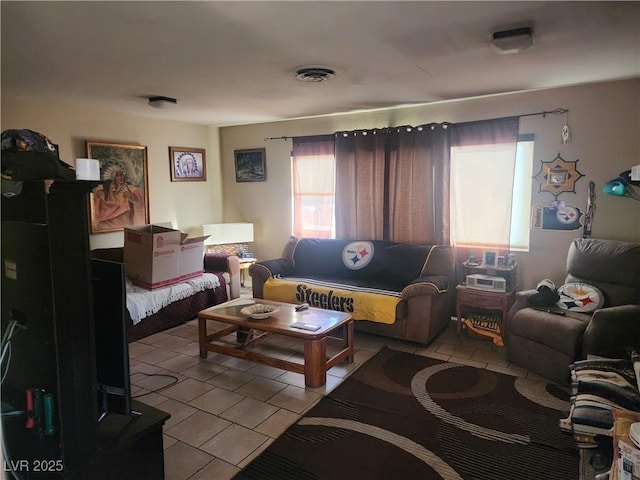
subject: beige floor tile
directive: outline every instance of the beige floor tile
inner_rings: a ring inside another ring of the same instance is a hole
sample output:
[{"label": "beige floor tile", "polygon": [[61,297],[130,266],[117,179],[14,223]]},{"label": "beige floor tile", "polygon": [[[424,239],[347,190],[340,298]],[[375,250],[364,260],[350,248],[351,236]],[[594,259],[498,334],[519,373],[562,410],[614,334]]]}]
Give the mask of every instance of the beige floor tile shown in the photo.
[{"label": "beige floor tile", "polygon": [[198,340],[198,329],[197,325],[186,324],[188,323],[181,325],[168,330],[167,329],[166,333],[194,340]]},{"label": "beige floor tile", "polygon": [[375,352],[368,350],[359,349],[355,349],[354,354],[354,362],[357,364],[361,365],[365,363],[365,362],[375,355]]},{"label": "beige floor tile", "polygon": [[165,431],[197,412],[197,409],[181,402],[179,402],[173,399],[168,399],[160,403],[155,407],[171,415],[171,416],[166,422],[164,426]]},{"label": "beige floor tile", "polygon": [[287,387],[268,399],[268,403],[292,411],[300,413],[304,411],[310,405],[319,399],[322,395],[311,391],[289,385]]},{"label": "beige floor tile", "polygon": [[163,348],[169,350],[174,350],[178,348],[182,347],[193,341],[190,339],[174,335],[167,335],[167,337],[158,342],[154,344],[156,347]]},{"label": "beige floor tile", "polygon": [[167,371],[161,370],[159,372],[149,375],[138,373],[135,374],[135,384],[150,391],[158,391],[168,387],[180,381],[180,377],[171,373],[164,373]]},{"label": "beige floor tile", "polygon": [[164,454],[165,466],[165,480],[186,480],[203,467],[209,463],[212,459],[211,455],[181,442],[177,442],[165,450]]},{"label": "beige floor tile", "polygon": [[163,433],[163,449],[165,450],[176,443],[178,440],[170,436],[169,436],[165,433]]},{"label": "beige floor tile", "polygon": [[277,393],[286,388],[287,384],[279,381],[260,377],[256,377],[235,390],[236,393],[239,393],[258,400],[264,401],[270,398]]},{"label": "beige floor tile", "polygon": [[146,404],[154,407],[167,400],[168,399],[159,393],[143,391],[145,392],[138,393],[134,398],[139,401]]},{"label": "beige floor tile", "polygon": [[232,464],[236,465],[243,460],[270,438],[269,437],[241,426],[233,424],[224,430],[200,447],[200,449],[214,456]]},{"label": "beige floor tile", "polygon": [[361,365],[354,363],[347,363],[343,361],[330,369],[329,369],[327,373],[335,377],[346,378]]},{"label": "beige floor tile", "polygon": [[246,398],[219,414],[219,416],[229,421],[243,426],[250,429],[254,429],[258,425],[278,411],[277,407],[265,403],[251,398]]},{"label": "beige floor tile", "polygon": [[163,340],[165,340],[171,336],[168,333],[160,332],[138,340],[139,343],[143,343],[156,346],[157,344]]},{"label": "beige floor tile", "polygon": [[156,348],[155,346],[143,343],[137,342],[133,342],[128,344],[129,354],[129,358],[135,358],[140,355],[152,351]]},{"label": "beige floor tile", "polygon": [[300,415],[285,409],[278,409],[275,413],[254,428],[254,430],[275,439],[283,433],[286,429],[297,421],[300,417]]},{"label": "beige floor tile", "polygon": [[202,395],[215,387],[214,386],[191,378],[188,378],[162,391],[163,395],[173,399],[187,403],[192,400]]},{"label": "beige floor tile", "polygon": [[487,369],[495,372],[518,377],[526,378],[528,372],[525,370],[520,368],[500,366],[498,365],[488,364]]},{"label": "beige floor tile", "polygon": [[201,362],[191,367],[181,371],[180,373],[187,376],[198,380],[203,381],[207,380],[226,371],[228,369],[219,365],[206,362]]},{"label": "beige floor tile", "polygon": [[416,352],[416,354],[435,359],[448,362],[450,360],[451,356],[452,355],[444,354],[437,352],[425,350],[421,350]]},{"label": "beige floor tile", "polygon": [[485,362],[489,364],[506,367],[510,364],[506,358],[506,351],[495,351],[491,350],[477,349],[471,357],[471,359],[476,361]]},{"label": "beige floor tile", "polygon": [[255,364],[255,366],[248,370],[247,369],[247,373],[253,374],[260,377],[274,379],[282,375],[283,371],[282,369],[266,365]]},{"label": "beige floor tile", "polygon": [[177,353],[172,351],[158,348],[152,351],[139,355],[136,359],[140,361],[154,365],[158,363],[178,355]]},{"label": "beige floor tile", "polygon": [[227,370],[207,380],[206,382],[213,385],[229,390],[234,391],[257,377],[255,375],[233,369],[227,369]]},{"label": "beige floor tile", "polygon": [[133,374],[137,372],[152,374],[159,372],[162,368],[143,362],[139,361],[130,362],[130,374]]},{"label": "beige floor tile", "polygon": [[194,357],[199,357],[200,350],[199,349],[199,341],[193,341],[181,347],[173,349],[176,352],[186,355]]},{"label": "beige floor tile", "polygon": [[219,365],[241,371],[247,371],[253,368],[256,364],[253,362],[239,358],[231,357],[227,357],[229,358]]},{"label": "beige floor tile", "polygon": [[198,411],[171,428],[164,431],[168,435],[194,447],[198,447],[232,424],[230,422],[214,415],[202,411]]},{"label": "beige floor tile", "polygon": [[199,358],[186,355],[178,353],[175,356],[163,361],[156,363],[157,366],[167,370],[175,372],[180,372],[201,362]]},{"label": "beige floor tile", "polygon": [[230,480],[234,475],[240,471],[240,468],[223,461],[216,458],[205,466],[190,478],[188,480]]},{"label": "beige floor tile", "polygon": [[475,353],[476,349],[475,347],[467,346],[460,344],[444,343],[438,348],[437,353],[446,354],[460,358],[470,358]]},{"label": "beige floor tile", "polygon": [[220,413],[239,402],[243,400],[246,396],[229,391],[218,387],[216,387],[206,393],[190,401],[189,405],[216,415]]},{"label": "beige floor tile", "polygon": [[243,469],[257,457],[265,450],[267,449],[270,444],[275,440],[270,438],[257,448],[248,456],[244,459],[238,464],[238,468]]}]

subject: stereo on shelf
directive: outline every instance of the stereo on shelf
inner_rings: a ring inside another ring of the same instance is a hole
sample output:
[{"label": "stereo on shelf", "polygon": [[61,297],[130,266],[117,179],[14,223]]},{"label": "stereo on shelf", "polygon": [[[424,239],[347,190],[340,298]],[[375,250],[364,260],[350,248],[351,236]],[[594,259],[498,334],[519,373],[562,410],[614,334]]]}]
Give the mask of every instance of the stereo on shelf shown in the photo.
[{"label": "stereo on shelf", "polygon": [[466,284],[468,287],[491,291],[506,292],[506,279],[502,277],[483,274],[470,274],[466,276]]}]

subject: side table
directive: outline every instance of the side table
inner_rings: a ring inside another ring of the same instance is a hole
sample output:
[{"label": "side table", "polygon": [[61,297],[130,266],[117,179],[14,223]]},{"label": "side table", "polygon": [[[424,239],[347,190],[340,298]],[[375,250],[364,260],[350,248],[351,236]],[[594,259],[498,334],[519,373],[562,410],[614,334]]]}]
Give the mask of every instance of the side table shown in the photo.
[{"label": "side table", "polygon": [[500,335],[504,338],[504,323],[509,309],[514,302],[515,298],[515,287],[506,292],[499,292],[474,288],[463,285],[456,286],[457,296],[457,302],[456,306],[457,320],[457,335],[459,336],[462,330],[463,321],[462,316],[463,306],[484,310],[499,310],[501,314],[500,325]]},{"label": "side table", "polygon": [[245,286],[245,281],[246,275],[248,270],[251,265],[257,262],[257,258],[241,258],[239,259],[240,271],[240,278],[241,286]]}]

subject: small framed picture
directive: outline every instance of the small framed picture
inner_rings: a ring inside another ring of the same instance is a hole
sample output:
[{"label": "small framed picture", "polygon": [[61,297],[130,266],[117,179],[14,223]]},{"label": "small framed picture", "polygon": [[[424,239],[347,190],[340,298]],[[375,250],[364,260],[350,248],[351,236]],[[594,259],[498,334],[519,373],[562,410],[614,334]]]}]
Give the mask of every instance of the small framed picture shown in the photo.
[{"label": "small framed picture", "polygon": [[251,182],[266,181],[266,148],[256,148],[258,149],[234,150],[235,164],[236,182]]},{"label": "small framed picture", "polygon": [[169,147],[170,171],[171,181],[175,182],[180,181],[206,181],[206,154],[204,149],[197,148],[177,147]]},{"label": "small framed picture", "polygon": [[483,252],[483,267],[491,267],[495,268],[497,266],[498,256],[498,251],[494,250],[488,250]]}]

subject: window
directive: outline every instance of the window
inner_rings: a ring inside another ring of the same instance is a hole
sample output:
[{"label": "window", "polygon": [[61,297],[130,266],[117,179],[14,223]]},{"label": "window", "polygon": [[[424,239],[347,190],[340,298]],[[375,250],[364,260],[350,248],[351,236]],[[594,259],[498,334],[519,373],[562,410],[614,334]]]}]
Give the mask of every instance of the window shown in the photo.
[{"label": "window", "polygon": [[458,246],[503,248],[528,251],[529,247],[529,236],[531,189],[531,177],[533,158],[533,135],[519,135],[514,163],[512,148],[506,145],[476,145],[451,147],[451,234],[453,244]]},{"label": "window", "polygon": [[335,196],[335,159],[333,147],[333,137],[328,141],[312,142],[307,139],[303,144],[297,144],[294,138],[294,148],[292,157],[293,205],[293,235],[297,237],[324,238],[333,238],[335,234],[334,204]]}]

